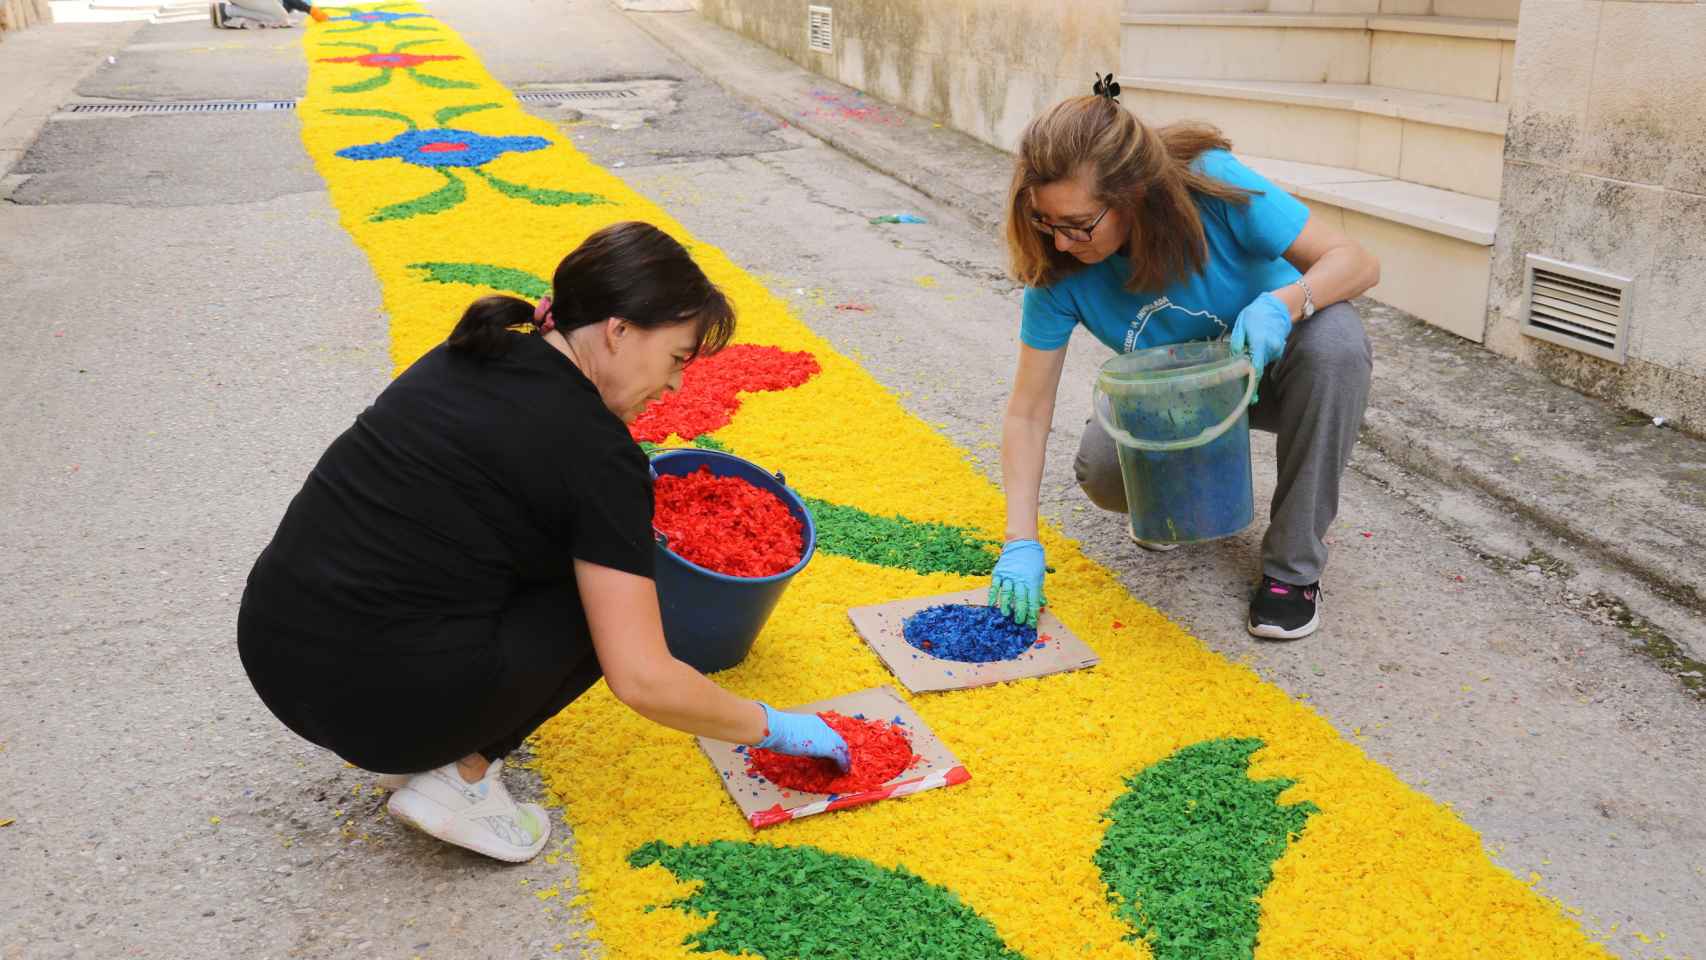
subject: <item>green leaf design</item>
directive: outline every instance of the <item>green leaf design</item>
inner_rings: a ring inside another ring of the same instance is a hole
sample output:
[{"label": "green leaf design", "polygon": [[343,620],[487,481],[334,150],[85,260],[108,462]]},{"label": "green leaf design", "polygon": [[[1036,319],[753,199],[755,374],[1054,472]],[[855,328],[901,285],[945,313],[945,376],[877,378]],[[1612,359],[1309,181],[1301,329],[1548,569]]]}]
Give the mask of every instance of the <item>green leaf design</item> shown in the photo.
[{"label": "green leaf design", "polygon": [[408,269],[424,271],[423,280],[444,284],[460,284],[491,289],[535,300],[551,294],[551,283],[524,270],[478,263],[438,262],[420,262],[407,265]]},{"label": "green leaf design", "polygon": [[323,32],[330,34],[344,34],[354,32],[363,32],[372,29],[375,25],[372,23],[362,23],[355,26],[346,28],[330,29]]},{"label": "green leaf design", "polygon": [[405,124],[408,130],[417,130],[416,126],[412,119],[403,114],[392,111],[368,108],[334,108],[326,111],[331,114],[344,116],[363,117],[376,117],[394,120]]},{"label": "green leaf design", "polygon": [[425,73],[411,67],[406,69],[411,78],[425,86],[438,89],[469,89],[476,88],[478,84],[439,77]]},{"label": "green leaf design", "polygon": [[833,854],[808,846],[782,847],[730,841],[674,846],[656,840],[633,851],[627,860],[636,869],[659,864],[681,880],[702,882],[693,895],[666,905],[695,915],[715,917],[710,926],[685,938],[693,950],[794,960],[1023,960],[1023,956],[1007,947],[989,922],[961,902],[951,890],[928,883],[902,867],[890,870],[859,858]]},{"label": "green leaf design", "polygon": [[415,32],[435,32],[437,28],[417,25],[409,25],[393,21],[384,24],[391,29]]},{"label": "green leaf design", "polygon": [[464,115],[481,111],[499,108],[500,104],[494,102],[446,107],[435,112],[434,117],[436,123],[441,127],[447,125],[453,120]]},{"label": "green leaf design", "polygon": [[395,45],[391,52],[395,53],[399,53],[412,47],[442,42],[442,38],[423,38],[402,42]]},{"label": "green leaf design", "polygon": [[507,196],[545,206],[576,205],[599,205],[613,203],[609,199],[595,193],[574,192],[537,188],[502,180],[480,168],[473,168],[473,172],[480,176],[496,189]]},{"label": "green leaf design", "polygon": [[439,173],[447,179],[446,185],[433,192],[413,200],[381,208],[370,217],[371,222],[383,222],[442,212],[466,200],[466,186],[462,180],[446,170],[438,169]]},{"label": "green leaf design", "polygon": [[998,558],[998,543],[978,537],[963,528],[943,523],[915,521],[901,516],[883,517],[856,508],[804,497],[817,527],[818,548],[830,553],[882,566],[909,569],[925,574],[942,572],[983,577],[991,573]]},{"label": "green leaf design", "polygon": [[320,43],[323,47],[340,47],[360,49],[367,53],[379,53],[379,48],[374,45],[350,41],[333,41]]},{"label": "green leaf design", "polygon": [[1248,775],[1249,757],[1265,743],[1256,739],[1220,739],[1190,745],[1127,779],[1128,790],[1103,815],[1110,825],[1094,858],[1118,916],[1134,931],[1127,939],[1146,939],[1156,960],[1251,960],[1258,939],[1259,899],[1272,879],[1272,866],[1318,808],[1310,802],[1281,806],[1276,798],[1295,782],[1287,779],[1252,781]]},{"label": "green leaf design", "polygon": [[337,93],[359,93],[376,89],[389,83],[391,79],[391,70],[381,70],[377,75],[366,80],[351,84],[335,86],[331,89]]}]

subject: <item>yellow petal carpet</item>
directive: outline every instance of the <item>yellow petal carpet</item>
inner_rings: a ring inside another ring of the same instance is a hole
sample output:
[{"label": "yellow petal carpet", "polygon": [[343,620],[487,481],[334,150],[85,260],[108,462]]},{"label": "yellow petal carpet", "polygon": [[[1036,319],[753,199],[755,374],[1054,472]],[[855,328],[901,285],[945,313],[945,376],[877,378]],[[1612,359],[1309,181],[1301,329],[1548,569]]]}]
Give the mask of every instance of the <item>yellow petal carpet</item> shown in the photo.
[{"label": "yellow petal carpet", "polygon": [[[1276,800],[1294,814],[1259,879],[1252,955],[1259,958],[1537,958],[1605,956],[1555,904],[1488,860],[1477,834],[1444,807],[1401,782],[1304,705],[1213,652],[1123,590],[1113,576],[1052,529],[1045,532],[1053,610],[1102,656],[1094,670],[910,700],[973,774],[963,785],[752,832],[691,739],[635,717],[601,685],[541,729],[534,742],[538,767],[574,836],[582,905],[609,957],[686,957],[717,918],[675,905],[699,888],[639,851],[725,841],[835,853],[888,875],[900,866],[987,922],[1006,949],[1028,958],[1182,955],[1165,944],[1161,904],[1132,903],[1097,862],[1115,804],[1141,773],[1211,742],[1247,744],[1249,781],[1290,784]],[[455,33],[417,4],[333,9],[333,19],[307,27],[308,91],[299,111],[305,142],[347,227],[381,281],[397,371],[442,340],[465,304],[511,277],[549,277],[559,258],[595,229],[622,219],[650,220],[683,241],[739,307],[740,341],[812,353],[822,372],[797,388],[749,394],[715,441],[787,477],[804,495],[885,517],[949,524],[989,539],[1001,535],[1001,495],[956,446],[904,410],[898,399],[807,327],[749,274],[573,147],[554,126],[528,115]],[[793,583],[746,663],[717,677],[736,692],[788,706],[892,681],[846,620],[847,607],[981,586],[983,578],[878,565],[822,552]],[[854,920],[869,907],[858,889],[811,890],[799,926]],[[481,264],[462,283],[422,264]],[[1202,956],[1252,956],[1248,946],[1202,948]],[[1151,890],[1175,868],[1164,862],[1147,875]],[[816,941],[803,933],[790,949],[811,957]]]}]

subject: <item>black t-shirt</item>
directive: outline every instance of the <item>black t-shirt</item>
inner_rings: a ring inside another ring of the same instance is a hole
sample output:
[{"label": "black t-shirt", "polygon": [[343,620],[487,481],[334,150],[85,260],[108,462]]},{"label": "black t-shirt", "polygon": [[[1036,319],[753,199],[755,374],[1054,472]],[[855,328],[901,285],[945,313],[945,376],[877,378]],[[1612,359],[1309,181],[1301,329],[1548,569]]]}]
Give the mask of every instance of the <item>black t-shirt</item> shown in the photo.
[{"label": "black t-shirt", "polygon": [[569,359],[539,337],[516,335],[507,356],[481,360],[439,345],[407,369],[323,454],[251,573],[243,602],[247,613],[325,639],[392,635],[391,626],[499,617],[516,590],[572,579],[574,558],[648,577],[653,576],[652,495],[647,459],[620,419],[604,406],[594,386]]}]

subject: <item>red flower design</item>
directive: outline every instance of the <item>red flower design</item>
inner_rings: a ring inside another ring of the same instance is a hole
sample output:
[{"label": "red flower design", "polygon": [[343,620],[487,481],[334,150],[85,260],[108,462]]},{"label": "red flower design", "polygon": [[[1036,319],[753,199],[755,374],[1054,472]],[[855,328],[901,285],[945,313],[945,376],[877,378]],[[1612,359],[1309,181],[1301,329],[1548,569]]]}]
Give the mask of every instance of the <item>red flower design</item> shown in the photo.
[{"label": "red flower design", "polygon": [[727,425],[740,406],[740,393],[790,389],[801,385],[821,371],[817,360],[808,352],[790,352],[771,346],[741,344],[731,346],[714,355],[695,360],[684,372],[682,389],[652,404],[629,428],[637,441],[662,442],[672,433],[689,440]]},{"label": "red flower design", "polygon": [[402,53],[370,53],[365,55],[331,58],[320,58],[320,62],[341,63],[355,63],[360,65],[382,69],[408,68],[431,62],[452,61],[464,59],[456,55],[421,55]]}]

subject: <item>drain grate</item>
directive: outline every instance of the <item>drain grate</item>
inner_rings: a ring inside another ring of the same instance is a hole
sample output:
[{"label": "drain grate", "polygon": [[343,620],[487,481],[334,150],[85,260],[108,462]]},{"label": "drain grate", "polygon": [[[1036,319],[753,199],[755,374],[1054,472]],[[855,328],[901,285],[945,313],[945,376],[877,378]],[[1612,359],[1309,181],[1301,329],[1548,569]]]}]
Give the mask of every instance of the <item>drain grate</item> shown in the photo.
[{"label": "drain grate", "polygon": [[517,99],[524,103],[554,103],[572,100],[615,99],[627,99],[637,97],[637,92],[630,88],[612,88],[608,89],[584,89],[553,91],[534,91],[517,93]]},{"label": "drain grate", "polygon": [[252,101],[222,100],[216,101],[117,102],[73,103],[64,108],[66,112],[76,114],[164,114],[244,112],[294,110],[297,106],[297,100],[262,100]]}]

